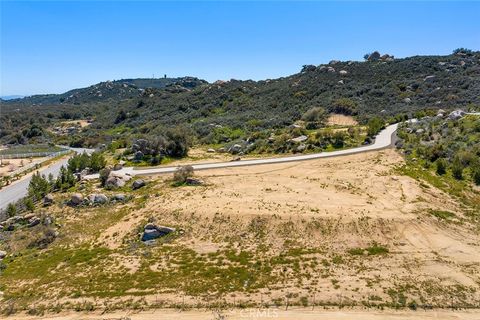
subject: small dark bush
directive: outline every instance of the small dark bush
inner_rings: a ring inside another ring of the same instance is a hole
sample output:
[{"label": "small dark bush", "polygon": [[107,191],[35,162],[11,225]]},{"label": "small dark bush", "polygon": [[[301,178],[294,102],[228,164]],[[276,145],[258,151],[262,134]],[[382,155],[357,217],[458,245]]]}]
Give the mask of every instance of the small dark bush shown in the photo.
[{"label": "small dark bush", "polygon": [[174,173],[173,179],[175,183],[182,184],[186,182],[187,178],[193,176],[194,170],[192,166],[188,165],[186,166],[182,166],[177,169]]}]

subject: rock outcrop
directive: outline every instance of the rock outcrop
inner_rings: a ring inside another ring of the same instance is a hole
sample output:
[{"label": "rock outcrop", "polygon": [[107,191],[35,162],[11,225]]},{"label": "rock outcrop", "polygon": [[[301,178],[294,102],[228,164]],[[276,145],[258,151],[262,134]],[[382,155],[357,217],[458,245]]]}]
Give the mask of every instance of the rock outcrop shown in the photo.
[{"label": "rock outcrop", "polygon": [[54,200],[54,198],[52,194],[47,194],[43,199],[43,205],[45,206],[49,206],[53,204]]},{"label": "rock outcrop", "polygon": [[73,206],[77,206],[82,204],[84,199],[83,195],[79,193],[74,193],[73,195],[72,193],[69,203]]},{"label": "rock outcrop", "polygon": [[136,190],[137,189],[141,188],[141,187],[145,186],[145,181],[142,179],[138,179],[134,181],[132,185],[132,189]]},{"label": "rock outcrop", "polygon": [[88,198],[89,198],[89,202],[92,204],[104,204],[108,202],[108,197],[104,194],[90,194]]},{"label": "rock outcrop", "polygon": [[163,226],[158,226],[152,223],[148,223],[144,226],[144,230],[141,237],[141,241],[150,241],[166,235],[176,231],[176,229],[174,228]]}]

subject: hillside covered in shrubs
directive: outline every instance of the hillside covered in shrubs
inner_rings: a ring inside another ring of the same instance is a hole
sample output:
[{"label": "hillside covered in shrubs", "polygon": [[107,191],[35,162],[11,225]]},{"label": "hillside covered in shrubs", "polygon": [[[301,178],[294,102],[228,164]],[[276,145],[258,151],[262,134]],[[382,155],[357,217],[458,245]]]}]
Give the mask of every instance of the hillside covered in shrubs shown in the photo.
[{"label": "hillside covered in shrubs", "polygon": [[[299,73],[286,77],[259,81],[245,80],[218,81],[211,83],[191,77],[172,79],[133,79],[102,83],[85,89],[77,89],[61,95],[35,96],[2,102],[1,126],[0,137],[2,143],[26,143],[50,141],[78,146],[96,146],[117,141],[130,146],[135,139],[164,136],[173,128],[181,130],[190,141],[206,144],[216,144],[241,140],[246,141],[254,135],[268,135],[270,130],[285,128],[299,121],[304,121],[306,127],[321,127],[326,115],[336,113],[354,116],[361,124],[376,116],[385,121],[393,121],[393,117],[413,117],[418,111],[444,109],[476,109],[480,104],[480,53],[461,49],[448,56],[418,56],[400,59],[395,59],[389,55],[369,54],[365,62],[347,61],[333,61],[324,65],[305,65]],[[52,128],[62,122],[87,118],[90,124],[66,135],[52,134]]]},{"label": "hillside covered in shrubs", "polygon": [[478,114],[471,115],[455,112],[446,118],[440,111],[436,116],[427,116],[415,121],[402,124],[398,133],[397,147],[405,153],[407,163],[400,171],[408,175],[426,182],[461,200],[466,205],[471,207],[473,218],[480,222],[480,194],[479,190],[480,182],[480,118]]}]

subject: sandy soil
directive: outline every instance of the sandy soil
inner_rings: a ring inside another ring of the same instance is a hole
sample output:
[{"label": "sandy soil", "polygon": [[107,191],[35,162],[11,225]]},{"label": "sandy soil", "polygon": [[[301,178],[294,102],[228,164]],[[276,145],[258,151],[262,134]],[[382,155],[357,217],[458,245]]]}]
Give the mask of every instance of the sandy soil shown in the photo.
[{"label": "sandy soil", "polygon": [[61,125],[64,126],[73,126],[77,125],[81,127],[82,128],[90,125],[92,123],[90,123],[86,120],[72,120],[70,121],[65,121],[61,122]]},{"label": "sandy soil", "polygon": [[40,163],[48,159],[48,157],[43,157],[39,158],[35,157],[37,158],[10,159],[6,159],[2,160],[2,164],[0,167],[0,176],[7,175],[8,175],[13,171],[15,171],[21,168],[22,168],[22,163],[23,161],[23,166],[25,166],[31,163]]},{"label": "sandy soil", "polygon": [[[480,310],[456,311],[441,310],[413,311],[394,311],[390,310],[386,311],[358,310],[323,310],[299,309],[291,308],[290,310],[268,309],[250,309],[230,311],[192,311],[162,310],[153,310],[135,313],[129,312],[120,312],[103,314],[97,313],[74,313],[43,317],[42,319],[67,320],[142,320],[173,319],[206,320],[218,320],[223,319],[227,320],[244,319],[312,320],[348,320],[352,319],[363,320],[385,320],[408,319],[420,319],[424,320],[433,319],[479,319]],[[39,317],[24,316],[19,315],[8,318],[19,320],[36,319],[40,319]]]},{"label": "sandy soil", "polygon": [[342,126],[354,126],[358,125],[358,123],[353,117],[340,114],[333,114],[327,119],[327,124],[331,126],[337,125]]},{"label": "sandy soil", "polygon": [[[470,296],[458,299],[479,302],[480,264],[480,238],[474,227],[464,220],[461,206],[446,194],[431,186],[426,186],[408,177],[396,175],[393,170],[404,161],[393,149],[383,151],[337,158],[308,161],[299,163],[235,168],[211,171],[201,171],[196,174],[207,182],[207,187],[166,188],[165,184],[170,177],[153,177],[162,195],[149,201],[144,209],[106,230],[100,241],[112,248],[117,248],[132,229],[147,217],[153,217],[163,225],[183,224],[189,231],[181,242],[199,253],[214,252],[221,248],[227,235],[242,235],[238,247],[254,250],[260,241],[249,233],[250,227],[258,222],[265,223],[267,236],[261,239],[272,253],[283,251],[287,238],[303,247],[320,248],[329,254],[345,254],[349,249],[367,247],[374,242],[388,247],[390,254],[378,259],[364,259],[345,255],[349,262],[330,270],[330,278],[326,279],[310,270],[316,279],[303,284],[302,288],[293,283],[289,284],[292,291],[300,293],[316,291],[318,299],[327,301],[342,299],[359,302],[367,296],[379,296],[388,301],[385,288],[401,284],[419,286],[418,291],[433,291],[441,299],[445,299],[452,285],[473,290]],[[440,221],[428,213],[430,209],[447,210],[455,213],[457,217],[451,224]],[[272,287],[269,292],[273,298],[283,296],[279,287],[277,297]],[[340,281],[341,289],[331,283],[331,278]],[[195,216],[195,225],[185,222]],[[286,225],[292,230],[283,234]],[[253,294],[250,298],[254,300],[260,297]]]}]

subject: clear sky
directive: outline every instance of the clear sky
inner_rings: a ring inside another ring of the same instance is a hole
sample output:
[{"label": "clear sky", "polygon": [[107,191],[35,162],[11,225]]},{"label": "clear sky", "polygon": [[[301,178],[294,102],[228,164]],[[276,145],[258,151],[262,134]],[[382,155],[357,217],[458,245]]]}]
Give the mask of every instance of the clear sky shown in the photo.
[{"label": "clear sky", "polygon": [[455,48],[464,47],[480,51],[480,2],[392,2],[388,1],[378,2],[297,2],[162,2],[158,1],[140,2],[113,1],[95,2],[56,1],[52,2],[34,1],[22,2],[1,0],[1,95],[49,93],[57,93],[107,80],[126,78],[161,76],[165,74],[170,77],[191,75],[211,81],[219,79],[263,79],[285,76],[299,71],[303,64],[321,64],[333,59],[346,60],[362,60],[363,54],[375,50],[401,57],[416,55],[436,55],[449,54]]}]

